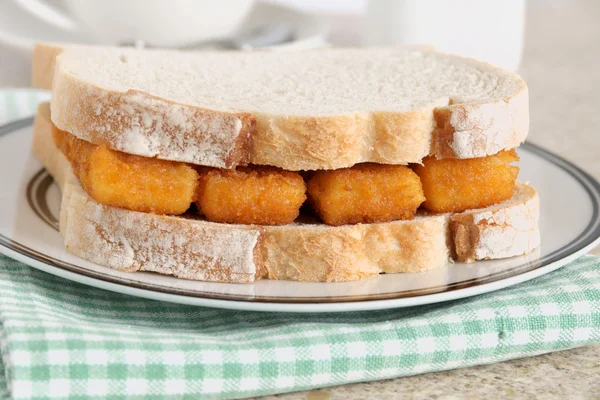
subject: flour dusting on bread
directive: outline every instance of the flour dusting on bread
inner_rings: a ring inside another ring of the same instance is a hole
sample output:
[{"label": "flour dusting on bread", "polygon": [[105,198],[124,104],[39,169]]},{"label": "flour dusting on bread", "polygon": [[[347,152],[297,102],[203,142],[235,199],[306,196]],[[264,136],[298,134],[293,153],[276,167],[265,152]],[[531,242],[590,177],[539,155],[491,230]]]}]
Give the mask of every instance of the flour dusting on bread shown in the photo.
[{"label": "flour dusting on bread", "polygon": [[[364,162],[398,164],[419,163],[427,154],[443,158],[466,158],[492,155],[503,149],[511,149],[522,143],[528,132],[528,95],[526,83],[516,74],[475,60],[424,50],[395,48],[310,50],[298,52],[216,52],[136,51],[131,49],[38,45],[34,51],[34,82],[39,87],[53,90],[52,119],[58,127],[84,139],[134,154],[221,168],[228,168],[249,163],[275,166],[288,170],[338,169]],[[124,53],[128,63],[120,61]]]}]

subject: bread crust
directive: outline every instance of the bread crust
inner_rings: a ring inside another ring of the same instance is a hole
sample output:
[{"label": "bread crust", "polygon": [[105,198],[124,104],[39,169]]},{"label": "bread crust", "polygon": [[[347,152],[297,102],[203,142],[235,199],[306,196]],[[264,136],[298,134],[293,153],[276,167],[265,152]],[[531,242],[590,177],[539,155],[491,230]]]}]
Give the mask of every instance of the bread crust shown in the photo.
[{"label": "bread crust", "polygon": [[52,123],[50,120],[50,108],[49,103],[40,103],[34,121],[34,134],[32,140],[32,148],[33,152],[53,177],[59,187],[63,192],[64,185],[69,179],[69,174],[72,174],[71,168],[70,164],[61,151],[56,148],[52,135]]},{"label": "bread crust", "polygon": [[70,194],[61,206],[61,215],[66,213],[65,222],[61,229],[67,250],[87,260],[116,269],[129,272],[140,271],[156,272],[194,280],[245,283],[251,282],[261,277],[261,254],[256,249],[261,237],[261,228],[254,226],[231,226],[181,218],[142,213],[101,205],[90,198],[76,182],[67,182],[66,187]]},{"label": "bread crust", "polygon": [[451,104],[445,107],[435,108],[434,113],[436,125],[433,135],[431,153],[438,158],[452,158],[463,159],[483,157],[514,148],[524,142],[528,133],[529,119],[528,89],[525,82],[520,80],[519,91],[510,96],[488,104],[467,104],[453,103],[457,100],[451,100]]},{"label": "bread crust", "polygon": [[538,227],[540,202],[538,194],[534,188],[524,183],[517,183],[513,196],[510,200],[500,204],[477,210],[470,210],[450,216],[450,228],[453,246],[452,253],[459,262],[472,262],[479,260],[503,258],[525,254],[540,245],[540,235]]},{"label": "bread crust", "polygon": [[264,226],[221,224],[192,218],[154,215],[101,205],[87,195],[73,176],[68,162],[56,147],[52,139],[48,105],[41,105],[34,126],[33,148],[36,155],[60,185],[63,193],[60,218],[60,230],[68,250],[79,257],[98,264],[125,271],[150,271],[190,279],[222,282],[247,283],[262,279],[279,279],[320,282],[348,281],[366,278],[382,273],[416,272],[445,266],[453,254],[465,261],[513,256],[529,252],[539,245],[538,219],[539,215],[539,199],[534,188],[518,182],[515,196],[506,202],[484,209],[467,211],[459,214],[421,215],[412,220],[373,224],[360,224],[335,227],[314,223],[296,223],[280,226]]},{"label": "bread crust", "polygon": [[51,106],[52,122],[59,128],[91,143],[103,145],[115,150],[137,155],[223,168],[228,168],[248,163],[248,150],[251,134],[254,130],[255,120],[254,116],[248,113],[222,112],[198,108],[161,99],[143,92],[132,90],[122,93],[102,90],[65,73],[61,73],[59,60],[56,67]]},{"label": "bread crust", "polygon": [[[425,108],[404,112],[369,110],[342,115],[318,116],[273,115],[266,113],[210,110],[157,98],[143,92],[130,90],[125,92],[106,90],[75,78],[61,69],[59,55],[66,49],[42,43],[34,48],[33,82],[36,87],[53,90],[52,119],[56,126],[85,140],[128,153],[221,168],[229,168],[249,163],[274,166],[293,171],[345,168],[361,162],[393,164],[419,163],[427,154],[441,158],[466,158],[481,157],[516,147],[523,142],[528,132],[528,93],[526,83],[515,74],[513,78],[518,89],[512,94],[488,103],[476,103],[456,98],[437,99]],[[172,115],[182,115],[184,119],[173,120]]]},{"label": "bread crust", "polygon": [[448,261],[448,254],[445,241],[447,217],[442,215],[431,217],[418,217],[409,221],[398,221],[376,224],[359,224],[331,227],[320,224],[295,224],[265,227],[265,237],[260,246],[267,271],[267,279],[326,282],[351,281],[370,277],[382,273],[416,272],[443,267]]}]

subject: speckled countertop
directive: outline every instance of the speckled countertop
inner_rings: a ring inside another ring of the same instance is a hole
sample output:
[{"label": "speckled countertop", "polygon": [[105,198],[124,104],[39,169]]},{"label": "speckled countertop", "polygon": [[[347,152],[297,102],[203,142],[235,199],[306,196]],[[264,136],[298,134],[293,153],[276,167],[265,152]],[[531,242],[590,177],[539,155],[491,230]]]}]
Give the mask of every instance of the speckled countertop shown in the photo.
[{"label": "speckled countertop", "polygon": [[[531,0],[527,18],[526,44],[520,73],[528,83],[530,94],[531,127],[529,139],[534,142],[578,164],[600,179],[600,0]],[[263,399],[301,400],[408,399],[504,399],[508,398],[529,399],[600,399],[600,345],[582,348],[489,365],[375,382],[349,385],[314,391],[264,397]],[[333,31],[334,41],[350,44],[357,33],[348,31],[348,26],[356,26],[356,19],[340,22],[339,16],[331,19],[334,26],[342,26],[343,31]],[[600,248],[593,252],[600,255]]]},{"label": "speckled countertop", "polygon": [[559,398],[572,400],[587,399],[600,399],[600,346],[595,346],[489,365],[451,371],[432,373],[390,380],[341,386],[315,391],[263,397],[262,400],[324,400],[401,399],[442,399],[446,400],[461,399],[548,399]]}]

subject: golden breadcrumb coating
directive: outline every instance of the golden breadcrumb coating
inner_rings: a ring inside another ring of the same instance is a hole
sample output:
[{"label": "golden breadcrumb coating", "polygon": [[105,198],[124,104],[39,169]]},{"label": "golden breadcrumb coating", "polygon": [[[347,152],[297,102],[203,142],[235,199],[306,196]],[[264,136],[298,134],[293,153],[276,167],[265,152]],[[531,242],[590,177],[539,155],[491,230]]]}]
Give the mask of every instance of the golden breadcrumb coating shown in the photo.
[{"label": "golden breadcrumb coating", "polygon": [[231,170],[191,166],[187,164],[127,154],[87,142],[53,126],[54,141],[69,161],[84,190],[95,200],[102,204],[144,212],[177,215],[187,211],[193,201],[208,221],[243,224],[280,225],[291,223],[297,218],[308,194],[308,204],[326,224],[335,226],[347,224],[383,222],[413,218],[419,205],[435,213],[456,212],[485,207],[504,201],[512,196],[519,168],[510,164],[520,159],[514,150],[504,151],[492,156],[470,159],[437,159],[426,156],[422,165],[406,166],[371,164],[361,164],[338,170],[297,173],[266,166],[241,167]]},{"label": "golden breadcrumb coating", "polygon": [[345,224],[383,222],[413,218],[418,207],[425,199],[419,178],[410,168],[403,166],[372,164],[360,164],[350,168],[328,171],[316,171],[308,181],[308,197],[311,204],[321,219],[327,224],[336,226]]},{"label": "golden breadcrumb coating", "polygon": [[426,199],[423,207],[434,212],[460,212],[470,209],[483,208],[509,199],[512,195],[519,168],[510,164],[519,160],[517,153],[513,150],[499,152],[497,155],[471,159],[444,159],[438,160],[433,157],[428,157],[423,160],[423,165],[416,165],[414,169],[421,179]]},{"label": "golden breadcrumb coating", "polygon": [[56,145],[65,155],[70,162],[74,173],[78,178],[85,191],[95,200],[101,204],[143,212],[175,215],[184,213],[192,203],[198,183],[198,173],[187,164],[127,154],[89,143],[54,127],[53,134]]},{"label": "golden breadcrumb coating", "polygon": [[251,166],[228,170],[209,168],[199,168],[200,180],[195,203],[199,210],[209,221],[229,223],[246,224],[276,225],[292,223],[298,216],[300,208],[306,199],[306,185],[300,173],[285,171],[270,167]]}]

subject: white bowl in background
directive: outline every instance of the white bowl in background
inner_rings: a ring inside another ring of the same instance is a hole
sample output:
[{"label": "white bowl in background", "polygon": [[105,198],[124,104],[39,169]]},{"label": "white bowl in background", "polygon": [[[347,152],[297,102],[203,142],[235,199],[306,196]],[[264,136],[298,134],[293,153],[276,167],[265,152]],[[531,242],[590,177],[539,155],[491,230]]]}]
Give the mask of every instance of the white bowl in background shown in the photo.
[{"label": "white bowl in background", "polygon": [[[71,44],[107,44],[98,42],[85,33],[65,31],[42,22],[37,18],[25,11],[15,3],[11,1],[0,1],[0,46],[6,47],[26,57],[30,57],[35,42],[45,42]],[[326,45],[326,25],[315,15],[281,5],[257,2],[248,16],[241,30],[251,30],[257,26],[276,23],[289,25],[293,33],[291,41],[268,47],[272,50],[281,50],[314,48]]]}]

